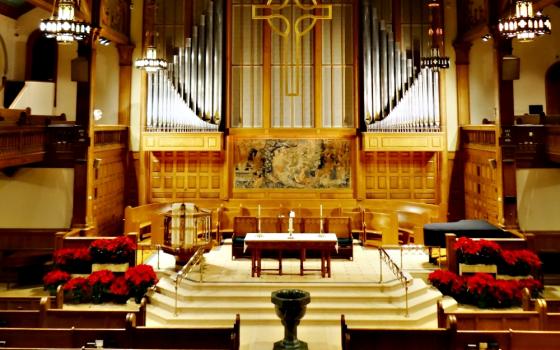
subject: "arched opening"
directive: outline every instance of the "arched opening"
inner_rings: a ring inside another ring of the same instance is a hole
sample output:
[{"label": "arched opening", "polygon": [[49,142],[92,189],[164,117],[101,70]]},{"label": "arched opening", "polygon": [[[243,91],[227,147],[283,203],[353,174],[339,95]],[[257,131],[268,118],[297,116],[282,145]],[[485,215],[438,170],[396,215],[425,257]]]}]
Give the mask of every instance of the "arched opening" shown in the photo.
[{"label": "arched opening", "polygon": [[557,62],[549,67],[545,75],[545,83],[546,105],[546,113],[549,115],[560,115],[560,62]]},{"label": "arched opening", "polygon": [[56,82],[57,72],[58,49],[56,40],[53,38],[46,38],[40,30],[36,30],[30,34],[27,43],[26,72],[25,76],[26,80]]}]

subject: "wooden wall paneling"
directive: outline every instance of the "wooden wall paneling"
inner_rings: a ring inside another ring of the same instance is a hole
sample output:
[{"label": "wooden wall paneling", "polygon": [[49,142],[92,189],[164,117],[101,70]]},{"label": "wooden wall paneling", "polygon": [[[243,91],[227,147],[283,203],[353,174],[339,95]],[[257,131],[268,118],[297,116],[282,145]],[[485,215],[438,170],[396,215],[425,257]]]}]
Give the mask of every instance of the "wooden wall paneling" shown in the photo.
[{"label": "wooden wall paneling", "polygon": [[546,151],[549,161],[557,163],[560,163],[560,126],[554,126],[550,125],[546,127],[546,142],[545,140],[546,147]]},{"label": "wooden wall paneling", "polygon": [[499,178],[496,166],[496,152],[482,150],[466,149],[464,152],[464,182],[465,204],[465,217],[468,219],[483,219],[495,224],[499,224],[499,215],[498,188]]},{"label": "wooden wall paneling", "polygon": [[122,223],[124,215],[125,199],[126,150],[124,147],[104,150],[94,150],[94,173],[93,184],[94,190],[93,211],[99,233],[105,236],[113,236],[122,233]]},{"label": "wooden wall paneling", "polygon": [[92,194],[93,201],[92,208],[93,216],[95,220],[96,229],[99,234],[107,236],[117,235],[122,233],[126,192],[126,184],[128,144],[128,128],[124,126],[99,126],[94,128],[94,144],[92,158]]},{"label": "wooden wall paneling", "polygon": [[433,204],[437,203],[439,196],[439,186],[438,186],[440,175],[438,172],[440,159],[437,152],[365,152],[365,190],[367,199],[398,199],[424,202]]},{"label": "wooden wall paneling", "polygon": [[179,202],[200,199],[220,199],[222,184],[222,154],[219,152],[153,152],[151,159],[151,171],[150,175],[151,179],[151,202]]},{"label": "wooden wall paneling", "polygon": [[448,152],[448,165],[447,172],[449,179],[448,186],[449,190],[447,210],[447,214],[446,216],[448,221],[457,221],[465,218],[465,204],[464,181],[464,172],[463,157],[461,152]]}]

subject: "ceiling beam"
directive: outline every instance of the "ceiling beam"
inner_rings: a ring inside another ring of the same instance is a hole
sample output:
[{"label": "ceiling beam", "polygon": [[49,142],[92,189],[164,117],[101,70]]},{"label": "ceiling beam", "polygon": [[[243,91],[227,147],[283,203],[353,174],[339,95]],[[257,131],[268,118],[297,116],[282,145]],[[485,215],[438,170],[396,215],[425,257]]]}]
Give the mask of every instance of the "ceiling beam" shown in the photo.
[{"label": "ceiling beam", "polygon": [[48,1],[42,0],[26,0],[26,2],[40,8],[45,10],[49,12],[52,12],[53,7],[53,3]]}]

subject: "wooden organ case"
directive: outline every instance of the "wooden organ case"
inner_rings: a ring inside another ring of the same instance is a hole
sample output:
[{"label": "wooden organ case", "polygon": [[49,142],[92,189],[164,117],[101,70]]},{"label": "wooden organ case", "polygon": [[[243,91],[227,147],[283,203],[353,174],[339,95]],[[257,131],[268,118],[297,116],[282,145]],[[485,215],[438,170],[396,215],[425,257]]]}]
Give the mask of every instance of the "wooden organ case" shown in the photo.
[{"label": "wooden organ case", "polygon": [[167,70],[146,75],[146,104],[142,118],[140,199],[144,202],[205,202],[283,200],[340,201],[359,206],[370,201],[401,200],[443,205],[447,195],[447,150],[444,93],[444,71],[422,64],[426,57],[442,54],[441,6],[432,7],[415,0],[324,0],[318,1],[210,0],[150,0],[145,2],[146,11],[156,11],[155,21],[145,16],[144,28],[158,33],[157,47],[170,64]]}]

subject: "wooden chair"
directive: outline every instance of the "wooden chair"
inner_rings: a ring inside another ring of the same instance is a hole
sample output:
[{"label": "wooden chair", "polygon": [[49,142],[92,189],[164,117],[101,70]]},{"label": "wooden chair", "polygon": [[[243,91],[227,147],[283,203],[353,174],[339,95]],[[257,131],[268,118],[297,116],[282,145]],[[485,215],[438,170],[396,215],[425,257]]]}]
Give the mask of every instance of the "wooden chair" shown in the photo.
[{"label": "wooden chair", "polygon": [[[318,217],[306,217],[304,218],[303,219],[303,232],[306,233],[316,233],[320,232],[321,226],[321,219]],[[323,228],[323,232],[327,232],[324,230],[325,228],[325,218],[323,218]]]},{"label": "wooden chair", "polygon": [[258,225],[257,218],[252,216],[235,216],[233,224],[232,249],[232,259],[244,256],[244,241],[246,233],[253,233],[258,231]]},{"label": "wooden chair", "polygon": [[272,233],[281,232],[280,224],[279,219],[278,217],[274,217],[266,216],[260,218],[260,232],[263,233]]},{"label": "wooden chair", "polygon": [[364,231],[365,227],[363,217],[363,212],[362,208],[353,208],[349,210],[343,209],[340,216],[348,216],[351,220],[351,229],[353,238],[358,239],[363,243],[364,239]]},{"label": "wooden chair", "polygon": [[353,241],[351,227],[351,219],[348,217],[327,217],[325,220],[325,232],[330,233],[336,234],[338,241],[338,254],[335,256],[347,258],[351,260],[353,259]]},{"label": "wooden chair", "polygon": [[399,237],[399,243],[402,244],[414,243],[421,244],[423,243],[423,225],[427,222],[427,218],[422,214],[411,212],[397,210],[397,214]]},{"label": "wooden chair", "polygon": [[369,246],[373,246],[377,247],[381,245],[384,240],[387,241],[387,237],[393,236],[396,226],[396,219],[394,214],[388,213],[366,211],[364,214],[364,239],[363,244]]}]

